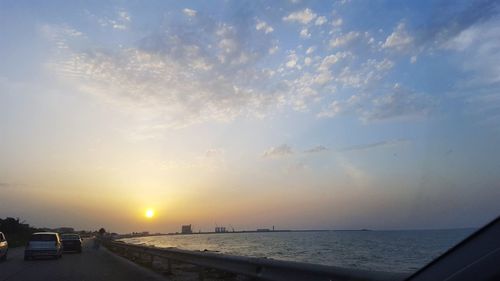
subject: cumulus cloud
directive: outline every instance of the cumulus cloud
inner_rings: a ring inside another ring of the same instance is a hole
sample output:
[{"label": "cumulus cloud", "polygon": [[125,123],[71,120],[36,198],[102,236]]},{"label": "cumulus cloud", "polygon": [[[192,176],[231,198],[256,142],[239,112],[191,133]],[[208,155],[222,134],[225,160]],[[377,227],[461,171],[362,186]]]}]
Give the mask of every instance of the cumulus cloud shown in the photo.
[{"label": "cumulus cloud", "polygon": [[397,25],[397,26],[393,32],[387,37],[385,41],[382,45],[383,48],[390,48],[398,50],[404,50],[409,47],[412,43],[414,39],[409,34],[406,30],[405,26],[406,25],[402,22]]},{"label": "cumulus cloud", "polygon": [[192,9],[186,8],[185,9],[184,7],[183,12],[186,16],[193,17],[197,15],[197,11]]},{"label": "cumulus cloud", "polygon": [[277,157],[281,157],[293,154],[292,148],[288,145],[287,144],[283,144],[281,145],[276,147],[272,147],[268,149],[265,151],[264,152],[262,156],[266,158],[272,157],[271,158]]},{"label": "cumulus cloud", "polygon": [[[265,35],[276,31],[266,22],[250,13],[237,20],[226,22],[200,16],[196,21],[168,23],[130,45],[110,48],[86,48],[90,46],[99,45],[98,38],[88,38],[81,32],[68,27],[52,26],[52,41],[59,46],[60,51],[51,55],[47,65],[67,83],[71,83],[78,91],[87,93],[123,111],[129,111],[146,120],[150,127],[139,129],[145,135],[151,135],[169,128],[179,128],[206,121],[229,122],[240,116],[262,118],[272,110],[280,110],[285,106],[304,112],[314,110],[313,114],[323,117],[333,117],[350,111],[374,119],[384,114],[358,110],[360,105],[370,104],[366,99],[377,102],[367,108],[394,110],[382,96],[355,94],[356,99],[343,100],[344,94],[353,89],[359,93],[376,92],[378,84],[394,66],[394,62],[386,57],[366,58],[364,50],[381,51],[367,44],[367,33],[355,31],[339,34],[337,29],[329,42],[329,48],[339,48],[346,47],[356,40],[356,47],[349,51],[325,49],[314,46],[301,46],[276,53],[283,47],[277,39]],[[283,21],[302,23],[298,37],[316,39],[316,25],[325,25],[327,18],[316,15],[311,9],[303,9],[283,17]],[[181,11],[189,17],[196,15],[196,11],[186,8]],[[120,17],[125,21],[130,21],[130,16],[124,13]],[[316,105],[320,102],[325,105],[319,113]],[[339,92],[334,101],[331,94]],[[412,98],[411,94],[401,98]],[[354,102],[357,98],[364,101]]]},{"label": "cumulus cloud", "polygon": [[311,33],[309,32],[308,28],[303,28],[300,32],[300,37],[303,38],[309,38],[311,37]]},{"label": "cumulus cloud", "polygon": [[287,57],[286,67],[290,68],[294,68],[298,66],[297,64],[298,62],[298,57],[296,53],[295,52],[291,52]]},{"label": "cumulus cloud", "polygon": [[303,24],[307,24],[311,22],[315,19],[317,18],[317,14],[314,13],[311,9],[307,8],[301,11],[294,12],[285,17],[283,17],[283,20],[287,22],[297,22]]},{"label": "cumulus cloud", "polygon": [[324,16],[320,16],[316,19],[315,24],[315,25],[320,26],[328,22],[327,18]]},{"label": "cumulus cloud", "polygon": [[258,20],[255,28],[257,29],[255,30],[261,30],[266,34],[270,33],[274,31],[273,27],[272,27],[265,22],[263,21]]},{"label": "cumulus cloud", "polygon": [[[45,26],[48,39],[64,48],[60,51],[52,54],[48,67],[63,78],[66,83],[72,83],[77,90],[89,94],[123,110],[134,112],[143,119],[148,118],[152,128],[177,128],[209,120],[228,121],[239,115],[262,116],[269,106],[276,106],[280,89],[271,81],[268,73],[254,66],[260,58],[269,54],[267,48],[256,48],[251,39],[240,35],[236,26],[219,23],[208,25],[202,22],[203,28],[192,27],[198,32],[158,32],[144,38],[138,45],[125,48],[103,49],[85,49],[72,47],[72,42],[84,36],[72,29],[55,26]],[[198,36],[200,32],[208,36]],[[84,44],[96,44],[91,41]]]},{"label": "cumulus cloud", "polygon": [[321,62],[318,66],[317,70],[316,75],[314,78],[314,82],[318,84],[322,85],[329,82],[333,80],[334,78],[330,69],[330,68],[341,60],[346,58],[352,55],[350,52],[337,52],[337,53],[324,57]]},{"label": "cumulus cloud", "polygon": [[311,54],[315,51],[316,47],[312,46],[308,48],[307,47],[306,54],[309,55]]},{"label": "cumulus cloud", "polygon": [[340,101],[335,100],[329,104],[327,108],[324,109],[316,115],[319,117],[334,117],[338,115],[344,111],[346,109],[345,108]]},{"label": "cumulus cloud", "polygon": [[343,46],[348,44],[356,39],[360,37],[361,34],[359,32],[351,31],[344,35],[341,35],[331,39],[329,43],[330,47],[335,48]]},{"label": "cumulus cloud", "polygon": [[331,23],[333,27],[340,27],[343,23],[343,22],[342,18],[338,18],[334,20]]}]

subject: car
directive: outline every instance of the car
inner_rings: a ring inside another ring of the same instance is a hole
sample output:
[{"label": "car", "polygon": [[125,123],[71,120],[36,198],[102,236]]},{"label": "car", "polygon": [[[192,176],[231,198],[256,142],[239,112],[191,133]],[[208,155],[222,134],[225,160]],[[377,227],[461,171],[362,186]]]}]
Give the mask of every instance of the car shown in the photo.
[{"label": "car", "polygon": [[27,260],[38,257],[52,257],[57,259],[62,257],[63,248],[60,236],[57,232],[38,232],[33,234],[32,234],[26,246],[24,256],[24,260]]},{"label": "car", "polygon": [[81,237],[77,234],[62,234],[61,236],[63,248],[64,251],[75,251],[79,253],[83,252],[82,251],[82,241]]},{"label": "car", "polygon": [[8,243],[5,236],[1,231],[0,234],[0,260],[6,260],[8,251]]}]

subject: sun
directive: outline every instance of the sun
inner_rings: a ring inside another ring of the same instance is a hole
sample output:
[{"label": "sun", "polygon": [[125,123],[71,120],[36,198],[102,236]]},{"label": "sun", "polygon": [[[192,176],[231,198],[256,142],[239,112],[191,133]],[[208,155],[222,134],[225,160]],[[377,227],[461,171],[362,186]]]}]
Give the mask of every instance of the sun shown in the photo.
[{"label": "sun", "polygon": [[147,209],[145,213],[146,218],[153,218],[155,214],[155,211],[152,209]]}]

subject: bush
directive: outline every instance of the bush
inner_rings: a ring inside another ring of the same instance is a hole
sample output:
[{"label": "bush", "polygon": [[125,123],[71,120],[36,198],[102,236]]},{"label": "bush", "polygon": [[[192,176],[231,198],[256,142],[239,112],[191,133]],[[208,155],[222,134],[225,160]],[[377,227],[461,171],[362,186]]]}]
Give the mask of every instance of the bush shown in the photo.
[{"label": "bush", "polygon": [[14,247],[21,246],[25,245],[29,239],[32,233],[37,232],[38,229],[30,227],[30,225],[23,222],[20,222],[19,218],[8,217],[4,219],[0,219],[0,232],[3,232],[5,235],[10,247]]}]

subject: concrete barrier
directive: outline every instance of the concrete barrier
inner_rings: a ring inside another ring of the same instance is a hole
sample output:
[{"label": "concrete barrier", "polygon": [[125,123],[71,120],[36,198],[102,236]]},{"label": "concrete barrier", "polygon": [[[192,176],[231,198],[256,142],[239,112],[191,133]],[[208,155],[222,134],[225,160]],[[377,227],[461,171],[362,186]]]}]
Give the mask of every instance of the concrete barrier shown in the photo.
[{"label": "concrete barrier", "polygon": [[166,273],[172,273],[172,262],[183,263],[194,265],[199,268],[199,279],[204,280],[204,271],[207,269],[214,269],[245,277],[250,280],[289,281],[313,280],[324,281],[340,281],[344,280],[357,281],[398,281],[403,280],[409,275],[402,273],[395,273],[349,269],[337,267],[262,258],[254,258],[228,255],[210,252],[192,251],[184,250],[173,248],[161,248],[139,245],[133,245],[118,241],[103,241],[104,245],[111,250],[138,263],[146,265]]}]

